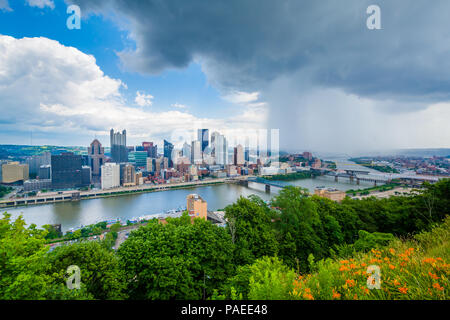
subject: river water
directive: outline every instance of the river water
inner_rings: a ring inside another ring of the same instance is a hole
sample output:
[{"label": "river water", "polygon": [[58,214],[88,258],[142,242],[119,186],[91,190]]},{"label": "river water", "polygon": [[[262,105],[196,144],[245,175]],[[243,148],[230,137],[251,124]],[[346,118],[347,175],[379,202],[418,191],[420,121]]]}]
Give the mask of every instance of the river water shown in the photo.
[{"label": "river water", "polygon": [[[264,185],[250,182],[248,188],[233,184],[225,184],[174,190],[118,196],[112,197],[50,204],[4,209],[15,218],[22,214],[27,224],[35,223],[38,227],[47,224],[61,224],[63,231],[103,221],[119,218],[124,221],[146,215],[159,214],[174,209],[186,206],[186,196],[192,193],[197,193],[208,202],[208,210],[219,210],[234,202],[241,196],[246,197],[254,193],[266,201],[278,193],[279,188],[272,188],[271,194],[265,193]],[[370,186],[365,184],[357,185],[344,180],[336,183],[333,178],[324,176],[313,179],[306,179],[279,183],[293,185],[302,187],[314,192],[314,188],[321,186],[334,187],[343,190],[363,188]]]}]

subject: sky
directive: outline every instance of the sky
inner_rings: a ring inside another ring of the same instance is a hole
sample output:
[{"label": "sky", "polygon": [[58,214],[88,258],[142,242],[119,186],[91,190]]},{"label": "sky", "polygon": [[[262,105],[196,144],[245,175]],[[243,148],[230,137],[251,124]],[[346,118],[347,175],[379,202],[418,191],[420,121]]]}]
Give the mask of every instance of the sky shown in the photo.
[{"label": "sky", "polygon": [[[128,145],[137,145],[144,141],[154,141],[160,144],[163,138],[180,144],[195,137],[189,134],[199,127],[221,131],[236,140],[253,130],[261,128],[279,129],[280,149],[290,151],[365,152],[404,148],[450,148],[450,24],[448,17],[450,2],[444,0],[428,1],[347,0],[343,1],[283,0],[219,0],[215,1],[197,0],[0,0],[0,144],[17,144],[88,145],[95,137],[109,147],[109,129],[127,130]],[[68,29],[66,22],[71,15],[66,9],[73,3],[81,8],[81,29]],[[374,3],[380,7],[380,29],[367,29],[367,8]]]}]

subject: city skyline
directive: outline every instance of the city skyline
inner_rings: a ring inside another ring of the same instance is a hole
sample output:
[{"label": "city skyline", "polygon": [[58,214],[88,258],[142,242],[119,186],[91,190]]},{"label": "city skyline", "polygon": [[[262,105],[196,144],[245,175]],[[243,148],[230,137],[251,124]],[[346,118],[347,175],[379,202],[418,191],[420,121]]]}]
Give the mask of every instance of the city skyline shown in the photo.
[{"label": "city skyline", "polygon": [[[441,55],[449,51],[444,31],[448,25],[445,13],[450,4],[441,2],[430,8],[426,1],[417,1],[414,7],[404,1],[381,4],[382,30],[368,30],[366,25],[368,1],[349,1],[345,8],[330,1],[322,5],[305,2],[283,1],[284,5],[275,5],[269,1],[240,3],[232,0],[226,9],[193,1],[189,10],[183,10],[187,4],[168,0],[166,9],[150,1],[140,1],[124,9],[119,1],[76,1],[82,10],[81,30],[68,30],[66,7],[74,1],[50,0],[46,1],[0,1],[0,83],[8,84],[0,88],[0,139],[3,144],[20,144],[86,146],[95,138],[106,142],[110,128],[128,128],[127,137],[131,146],[150,139],[160,144],[178,131],[194,128],[219,128],[242,130],[260,128],[280,128],[280,149],[288,151],[301,150],[356,152],[409,148],[450,148],[450,110],[447,83],[444,79],[448,67]],[[411,16],[415,16],[414,33],[409,30]],[[241,15],[232,14],[239,4]],[[250,19],[255,11],[261,20]],[[168,24],[171,14],[176,20]],[[147,19],[140,19],[144,11]]]}]

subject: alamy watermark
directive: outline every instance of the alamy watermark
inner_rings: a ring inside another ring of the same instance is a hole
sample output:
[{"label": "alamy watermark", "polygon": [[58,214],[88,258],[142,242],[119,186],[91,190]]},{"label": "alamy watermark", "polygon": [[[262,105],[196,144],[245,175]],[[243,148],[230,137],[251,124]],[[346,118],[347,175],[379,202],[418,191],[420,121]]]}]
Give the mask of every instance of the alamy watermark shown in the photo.
[{"label": "alamy watermark", "polygon": [[366,13],[370,15],[367,19],[366,24],[368,29],[371,30],[380,30],[381,28],[381,10],[379,6],[377,5],[371,5],[367,8]]},{"label": "alamy watermark", "polygon": [[367,288],[371,290],[374,289],[380,289],[381,287],[381,274],[380,267],[376,265],[372,265],[370,266],[369,266],[366,272],[370,275],[367,280]]},{"label": "alamy watermark", "polygon": [[77,5],[70,5],[67,9],[67,14],[70,14],[66,22],[66,25],[69,30],[77,29],[81,29],[81,10],[79,6]]},{"label": "alamy watermark", "polygon": [[69,276],[67,280],[66,281],[67,288],[72,290],[73,289],[80,289],[81,273],[81,271],[79,267],[75,265],[72,265],[67,268],[66,272]]}]

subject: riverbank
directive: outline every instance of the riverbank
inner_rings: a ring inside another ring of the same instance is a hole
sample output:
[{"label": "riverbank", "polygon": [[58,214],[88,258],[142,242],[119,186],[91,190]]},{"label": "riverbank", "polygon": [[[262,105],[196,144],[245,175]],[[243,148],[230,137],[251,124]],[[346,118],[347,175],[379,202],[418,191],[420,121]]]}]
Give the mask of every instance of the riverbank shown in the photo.
[{"label": "riverbank", "polygon": [[104,190],[93,190],[83,191],[73,190],[61,192],[56,192],[41,194],[32,197],[11,199],[0,201],[0,208],[11,208],[32,205],[42,205],[52,203],[83,200],[136,194],[170,190],[195,188],[201,186],[208,186],[233,182],[235,181],[228,178],[221,178],[217,179],[212,179],[189,182],[169,184],[151,185],[143,185],[128,187],[122,187]]},{"label": "riverbank", "polygon": [[371,197],[375,197],[380,199],[384,198],[388,198],[394,196],[404,196],[413,195],[415,189],[406,187],[397,187],[392,189],[384,191],[378,191],[369,192],[371,193],[351,197],[354,199],[362,199]]},{"label": "riverbank", "polygon": [[281,174],[266,176],[261,176],[265,179],[271,181],[292,181],[297,180],[308,179],[312,178],[312,174],[311,171],[307,171],[303,172],[296,172],[285,174]]}]

